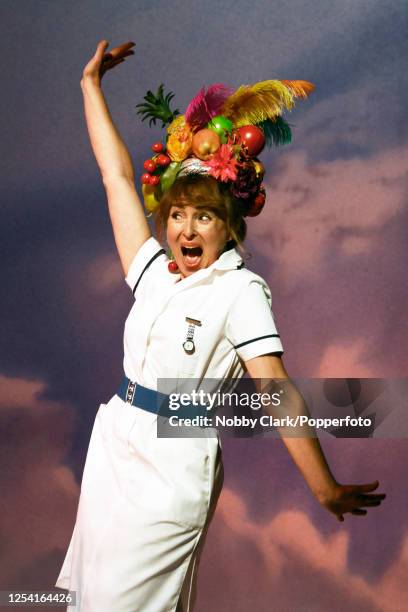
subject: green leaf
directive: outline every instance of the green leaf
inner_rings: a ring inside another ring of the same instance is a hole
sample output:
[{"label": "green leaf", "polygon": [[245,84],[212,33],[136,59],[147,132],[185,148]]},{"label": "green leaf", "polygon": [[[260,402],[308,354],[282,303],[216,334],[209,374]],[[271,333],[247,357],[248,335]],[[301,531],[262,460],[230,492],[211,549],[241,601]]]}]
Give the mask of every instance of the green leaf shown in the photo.
[{"label": "green leaf", "polygon": [[170,102],[174,96],[174,92],[169,92],[164,98],[164,85],[160,84],[155,95],[149,90],[144,97],[144,102],[140,103],[135,106],[138,114],[142,115],[142,121],[147,118],[150,117],[149,125],[155,125],[157,120],[162,120],[162,128],[167,124],[172,122],[175,117],[181,113],[178,109],[172,111],[170,107]]}]

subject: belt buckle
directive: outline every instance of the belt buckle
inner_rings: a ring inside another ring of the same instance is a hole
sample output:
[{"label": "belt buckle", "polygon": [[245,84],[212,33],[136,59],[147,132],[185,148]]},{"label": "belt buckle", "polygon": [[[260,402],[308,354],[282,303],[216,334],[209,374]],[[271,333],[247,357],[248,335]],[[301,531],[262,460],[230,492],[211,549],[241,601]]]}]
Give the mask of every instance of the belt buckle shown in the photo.
[{"label": "belt buckle", "polygon": [[126,392],[126,403],[128,403],[133,404],[134,394],[135,396],[136,383],[135,383],[130,380],[129,381]]}]

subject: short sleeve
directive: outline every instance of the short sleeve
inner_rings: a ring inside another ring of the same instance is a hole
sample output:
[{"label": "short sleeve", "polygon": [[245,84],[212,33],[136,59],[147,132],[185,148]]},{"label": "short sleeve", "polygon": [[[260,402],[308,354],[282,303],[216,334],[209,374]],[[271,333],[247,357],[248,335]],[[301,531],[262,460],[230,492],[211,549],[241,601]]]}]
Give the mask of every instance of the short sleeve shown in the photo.
[{"label": "short sleeve", "polygon": [[154,237],[151,237],[145,241],[136,254],[131,264],[126,277],[125,280],[131,289],[134,295],[139,284],[147,270],[155,266],[161,256],[165,255],[165,251],[160,244]]},{"label": "short sleeve", "polygon": [[226,336],[233,345],[240,358],[245,361],[269,353],[283,353],[284,351],[273,313],[271,309],[272,300],[271,293],[267,285],[257,281],[251,281],[241,292],[235,301],[228,315]]}]

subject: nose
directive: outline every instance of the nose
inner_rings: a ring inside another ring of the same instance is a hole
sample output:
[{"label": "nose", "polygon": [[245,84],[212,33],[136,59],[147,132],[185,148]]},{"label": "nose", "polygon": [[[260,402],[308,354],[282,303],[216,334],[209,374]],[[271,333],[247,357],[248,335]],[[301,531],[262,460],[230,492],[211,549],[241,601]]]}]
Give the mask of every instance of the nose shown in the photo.
[{"label": "nose", "polygon": [[192,239],[196,234],[195,221],[193,217],[191,216],[192,217],[187,217],[183,226],[183,232],[184,236],[188,239]]}]

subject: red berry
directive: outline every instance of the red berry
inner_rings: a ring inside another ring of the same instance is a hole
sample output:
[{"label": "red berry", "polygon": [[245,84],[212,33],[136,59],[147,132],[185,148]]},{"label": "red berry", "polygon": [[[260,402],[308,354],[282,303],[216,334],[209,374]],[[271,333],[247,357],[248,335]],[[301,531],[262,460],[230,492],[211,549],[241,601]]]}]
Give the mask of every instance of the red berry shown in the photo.
[{"label": "red berry", "polygon": [[165,154],[160,154],[156,159],[157,164],[164,167],[168,166],[171,162],[171,160],[169,156]]},{"label": "red berry", "polygon": [[174,261],[170,261],[168,264],[168,270],[173,273],[178,272],[178,266],[176,262]]},{"label": "red berry", "polygon": [[148,173],[144,173],[141,177],[141,182],[144,184],[150,184],[151,175]]},{"label": "red berry", "polygon": [[160,177],[157,175],[150,175],[150,177],[149,181],[150,185],[156,186],[158,185],[160,181]]},{"label": "red berry", "polygon": [[160,153],[164,148],[163,144],[159,142],[157,142],[153,144],[151,148],[156,153]]},{"label": "red berry", "polygon": [[154,160],[150,159],[149,159],[144,162],[144,167],[149,173],[153,173],[156,169],[157,166]]}]

